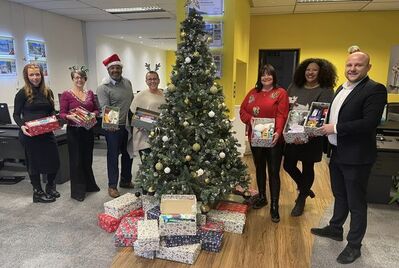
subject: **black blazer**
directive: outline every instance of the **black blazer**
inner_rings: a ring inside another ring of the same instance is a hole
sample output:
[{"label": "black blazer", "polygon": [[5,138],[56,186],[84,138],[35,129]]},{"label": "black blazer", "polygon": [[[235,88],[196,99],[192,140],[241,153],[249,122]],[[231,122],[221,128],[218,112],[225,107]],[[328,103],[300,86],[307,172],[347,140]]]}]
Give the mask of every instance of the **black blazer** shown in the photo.
[{"label": "black blazer", "polygon": [[[337,130],[337,150],[334,158],[337,163],[357,165],[362,164],[370,164],[374,163],[377,155],[376,142],[376,129],[380,122],[384,107],[387,102],[387,91],[385,86],[366,77],[357,85],[347,97],[341,107],[338,116],[338,122],[336,126]],[[342,90],[342,84],[338,89],[334,97]]]}]

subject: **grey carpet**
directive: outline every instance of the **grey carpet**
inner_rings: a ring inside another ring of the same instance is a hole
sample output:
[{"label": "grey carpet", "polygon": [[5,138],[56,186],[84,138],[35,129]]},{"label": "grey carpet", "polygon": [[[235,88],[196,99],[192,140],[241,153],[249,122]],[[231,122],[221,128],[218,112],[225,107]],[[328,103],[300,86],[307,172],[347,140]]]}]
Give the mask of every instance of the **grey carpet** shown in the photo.
[{"label": "grey carpet", "polygon": [[[111,199],[107,193],[107,189],[105,147],[103,141],[97,141],[93,167],[96,179],[101,191],[97,193],[88,194],[84,202],[79,202],[70,198],[70,186],[69,182],[56,186],[62,195],[55,203],[46,204],[32,203],[32,188],[28,178],[14,185],[0,185],[0,267],[52,267],[74,267],[96,268],[103,267],[110,267],[113,258],[118,250],[114,247],[112,234],[107,233],[97,226],[97,213],[103,212],[103,203]],[[24,169],[16,167],[7,167],[0,171],[1,176],[8,173],[17,174],[25,174]]]},{"label": "grey carpet", "polygon": [[[346,240],[339,242],[328,239],[315,236],[312,254],[312,261],[311,266],[316,268],[329,267],[374,268],[391,268],[398,267],[399,263],[399,208],[396,204],[390,205],[384,205],[370,204],[368,211],[368,225],[361,252],[362,256],[352,264],[346,265],[341,265],[336,262],[336,258],[346,245]],[[326,226],[332,214],[332,206],[326,210],[319,226]],[[344,227],[344,239],[349,229],[349,217]]]}]

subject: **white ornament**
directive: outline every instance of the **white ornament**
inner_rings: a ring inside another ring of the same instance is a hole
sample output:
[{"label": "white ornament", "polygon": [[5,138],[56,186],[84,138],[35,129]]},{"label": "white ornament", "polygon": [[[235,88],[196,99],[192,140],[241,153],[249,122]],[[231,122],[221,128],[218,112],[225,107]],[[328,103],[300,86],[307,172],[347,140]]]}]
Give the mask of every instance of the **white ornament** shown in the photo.
[{"label": "white ornament", "polygon": [[169,167],[166,167],[164,170],[165,173],[168,174],[172,171],[171,170]]},{"label": "white ornament", "polygon": [[163,136],[162,139],[163,142],[166,142],[170,139],[166,136]]},{"label": "white ornament", "polygon": [[224,159],[226,155],[225,154],[224,152],[220,152],[219,155],[220,158],[223,159]]},{"label": "white ornament", "polygon": [[185,63],[189,64],[191,62],[191,58],[190,57],[186,57],[185,59]]},{"label": "white ornament", "polygon": [[196,170],[198,171],[196,172],[198,176],[200,176],[204,174],[204,170],[202,169],[198,169],[200,170]]},{"label": "white ornament", "polygon": [[202,127],[205,125],[202,123],[200,123],[199,126]]},{"label": "white ornament", "polygon": [[208,114],[209,117],[213,118],[215,115],[216,114],[212,111],[211,110]]},{"label": "white ornament", "polygon": [[188,125],[189,127],[189,122],[185,121],[183,122],[183,126],[187,127]]},{"label": "white ornament", "polygon": [[156,173],[155,171],[153,174],[154,177],[157,177],[158,175],[157,171]]}]

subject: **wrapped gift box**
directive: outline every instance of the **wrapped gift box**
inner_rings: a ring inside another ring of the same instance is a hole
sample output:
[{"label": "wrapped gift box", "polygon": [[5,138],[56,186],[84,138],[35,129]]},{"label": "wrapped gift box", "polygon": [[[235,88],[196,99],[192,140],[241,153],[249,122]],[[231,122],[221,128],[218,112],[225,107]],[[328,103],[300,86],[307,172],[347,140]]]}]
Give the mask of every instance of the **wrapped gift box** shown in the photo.
[{"label": "wrapped gift box", "polygon": [[159,249],[160,237],[158,229],[158,224],[157,220],[140,220],[137,224],[137,238],[136,243],[135,245],[140,248],[141,251],[150,251],[157,250]]},{"label": "wrapped gift box", "polygon": [[207,220],[206,215],[198,213],[196,214],[197,226],[202,226],[206,224]]},{"label": "wrapped gift box", "polygon": [[309,111],[301,110],[291,110],[289,113],[288,117],[283,133],[284,139],[286,143],[293,143],[297,140],[301,142],[306,143],[308,142],[308,136],[306,132],[305,131],[305,122],[309,114]]},{"label": "wrapped gift box", "polygon": [[201,243],[201,237],[198,229],[196,235],[183,235],[171,236],[167,236],[163,237],[163,240],[166,247],[173,247],[185,245],[196,244]]},{"label": "wrapped gift box", "polygon": [[187,245],[175,247],[166,247],[165,245],[161,245],[160,249],[156,252],[156,258],[169,260],[188,264],[194,264],[200,252],[201,248],[201,244],[193,244],[191,245]]},{"label": "wrapped gift box", "polygon": [[216,208],[218,210],[226,211],[230,211],[235,212],[247,214],[249,208],[248,205],[244,204],[235,203],[223,201],[222,201],[220,202],[219,202]]},{"label": "wrapped gift box", "polygon": [[242,234],[244,229],[246,219],[246,215],[242,213],[233,212],[229,211],[211,210],[207,215],[207,221],[223,222],[224,226],[224,231],[229,232],[235,233]]},{"label": "wrapped gift box", "polygon": [[[216,243],[208,241],[202,241],[201,244],[201,248],[206,251],[213,252],[220,252],[221,250],[223,241],[222,238],[219,241],[218,239]],[[223,238],[223,235],[222,236]]]},{"label": "wrapped gift box", "polygon": [[55,115],[47,117],[46,117],[31,121],[25,122],[25,126],[27,127],[27,132],[32,136],[36,136],[42,134],[51,132],[60,128],[60,126],[58,120]]},{"label": "wrapped gift box", "polygon": [[324,125],[324,123],[327,117],[330,105],[330,103],[316,102],[312,102],[309,114],[305,122],[305,132],[309,135],[317,136],[321,136],[323,135],[320,130],[319,128]]},{"label": "wrapped gift box", "polygon": [[103,107],[102,112],[103,117],[102,118],[102,128],[105,129],[118,129],[119,125],[119,118],[120,108],[118,107],[114,107],[106,105],[106,106]]},{"label": "wrapped gift box", "polygon": [[133,244],[137,239],[137,223],[139,220],[143,220],[143,217],[123,217],[123,218],[120,223],[119,226],[114,235],[114,240],[116,248],[117,247],[124,247],[133,246]]},{"label": "wrapped gift box", "polygon": [[82,107],[78,107],[73,109],[69,112],[69,114],[74,116],[72,119],[77,125],[83,127],[87,129],[91,129],[93,127],[97,124],[97,120],[95,114],[88,111],[84,108]]},{"label": "wrapped gift box", "polygon": [[160,204],[160,200],[158,196],[142,195],[142,205],[144,212],[146,212],[154,207],[158,206],[159,208]]},{"label": "wrapped gift box", "polygon": [[147,214],[146,218],[149,220],[151,219],[155,220],[154,219],[158,221],[159,217],[161,213],[160,211],[160,207],[159,206],[155,206],[157,207],[154,207],[147,211],[146,216]]},{"label": "wrapped gift box", "polygon": [[180,235],[195,235],[197,230],[196,213],[197,215],[197,203],[195,195],[162,195],[161,200],[161,214],[159,218],[159,228],[161,236]]},{"label": "wrapped gift box", "polygon": [[98,224],[101,228],[110,233],[115,232],[117,229],[120,223],[120,220],[116,218],[104,213],[100,213],[99,215],[98,213]]},{"label": "wrapped gift box", "polygon": [[254,147],[272,147],[272,142],[274,131],[275,123],[275,119],[273,118],[253,118],[251,122],[252,130],[251,141],[251,145]]},{"label": "wrapped gift box", "polygon": [[133,126],[137,128],[143,128],[149,130],[151,130],[155,125],[158,119],[160,114],[157,112],[137,107],[132,119],[132,126]]},{"label": "wrapped gift box", "polygon": [[200,227],[201,245],[202,249],[208,251],[214,252],[218,252],[221,250],[223,237],[224,224],[220,222],[209,222],[205,225]]},{"label": "wrapped gift box", "polygon": [[125,217],[144,217],[144,212],[142,208],[141,208],[134,210],[129,212],[129,213],[124,215],[123,217],[122,215],[122,220]]},{"label": "wrapped gift box", "polygon": [[137,243],[135,241],[134,246],[134,253],[137,257],[138,256],[149,259],[154,259],[155,257],[155,255],[156,251],[145,251],[141,250],[141,248],[135,244]]},{"label": "wrapped gift box", "polygon": [[119,219],[124,215],[127,214],[132,211],[141,208],[141,199],[136,197],[135,195],[130,193],[126,193],[126,194],[105,203],[104,204],[104,212],[107,214]]}]

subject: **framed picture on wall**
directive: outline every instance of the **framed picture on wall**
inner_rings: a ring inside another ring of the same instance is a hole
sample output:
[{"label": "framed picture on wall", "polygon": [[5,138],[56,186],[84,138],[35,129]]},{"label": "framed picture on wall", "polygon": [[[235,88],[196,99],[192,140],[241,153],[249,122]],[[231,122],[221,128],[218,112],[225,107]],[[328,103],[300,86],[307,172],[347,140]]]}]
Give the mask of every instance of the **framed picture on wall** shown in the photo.
[{"label": "framed picture on wall", "polygon": [[219,22],[205,22],[205,30],[209,35],[212,39],[212,40],[209,44],[210,47],[217,48],[223,47],[223,24],[220,20]]},{"label": "framed picture on wall", "polygon": [[39,65],[43,70],[43,72],[44,76],[48,76],[48,72],[47,61],[35,61],[33,60],[29,62],[34,63],[35,63]]},{"label": "framed picture on wall", "polygon": [[16,75],[16,63],[15,59],[4,58],[0,58],[0,75]]},{"label": "framed picture on wall", "polygon": [[216,78],[221,78],[222,76],[222,54],[213,54],[213,61],[215,65],[216,69],[216,73],[215,74]]},{"label": "framed picture on wall", "polygon": [[387,88],[389,93],[399,94],[399,45],[392,47],[391,52],[390,63],[388,71],[388,77]]},{"label": "framed picture on wall", "polygon": [[28,57],[31,59],[35,59],[35,60],[43,58],[46,58],[46,53],[45,42],[41,41],[31,40],[27,40],[27,49]]},{"label": "framed picture on wall", "polygon": [[195,8],[198,12],[199,13],[204,16],[222,16],[224,13],[224,0],[198,0],[199,7],[192,5],[188,8]]},{"label": "framed picture on wall", "polygon": [[14,44],[14,39],[11,37],[6,37],[0,36],[0,55],[6,55],[13,56],[15,55]]}]

